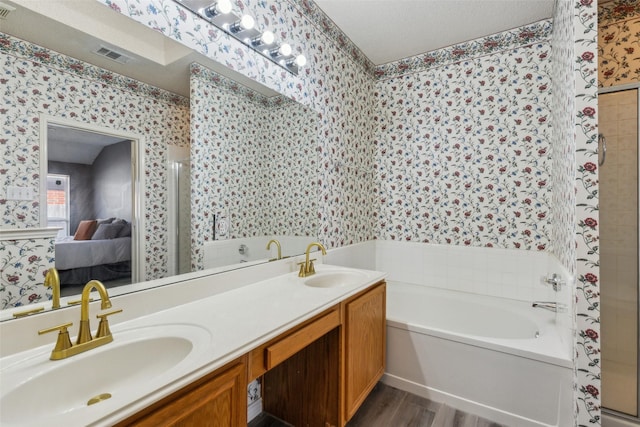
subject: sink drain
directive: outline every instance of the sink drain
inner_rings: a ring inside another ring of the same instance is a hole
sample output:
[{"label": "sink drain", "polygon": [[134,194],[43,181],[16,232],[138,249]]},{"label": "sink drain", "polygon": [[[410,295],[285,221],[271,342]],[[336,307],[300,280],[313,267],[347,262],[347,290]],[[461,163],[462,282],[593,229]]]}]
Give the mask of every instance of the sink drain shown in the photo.
[{"label": "sink drain", "polygon": [[88,400],[87,405],[88,406],[101,402],[108,399],[112,397],[113,396],[109,393],[105,393],[95,396]]}]

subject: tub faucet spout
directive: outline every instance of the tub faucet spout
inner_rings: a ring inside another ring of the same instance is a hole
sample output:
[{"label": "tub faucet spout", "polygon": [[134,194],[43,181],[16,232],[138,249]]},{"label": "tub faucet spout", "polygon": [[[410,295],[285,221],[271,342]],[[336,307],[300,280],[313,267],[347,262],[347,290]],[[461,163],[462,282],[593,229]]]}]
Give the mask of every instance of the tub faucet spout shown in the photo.
[{"label": "tub faucet spout", "polygon": [[538,301],[532,303],[532,307],[536,308],[540,308],[551,311],[556,312],[565,312],[567,308],[565,304],[558,303],[550,301]]}]

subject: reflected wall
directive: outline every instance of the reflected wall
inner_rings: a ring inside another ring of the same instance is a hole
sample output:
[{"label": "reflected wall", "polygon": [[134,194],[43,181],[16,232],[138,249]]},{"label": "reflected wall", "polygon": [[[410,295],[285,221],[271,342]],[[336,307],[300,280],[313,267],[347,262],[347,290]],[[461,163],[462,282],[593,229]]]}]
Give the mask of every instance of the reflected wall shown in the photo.
[{"label": "reflected wall", "polygon": [[[318,157],[317,114],[309,108],[281,96],[267,97],[241,86],[198,64],[193,64],[191,68],[192,178],[192,245],[194,269],[203,269],[203,246],[215,239],[233,239],[280,235],[287,236],[307,236],[314,240],[317,233],[317,183]],[[225,233],[214,233],[214,218],[227,220],[228,228]]]},{"label": "reflected wall", "polygon": [[[3,188],[12,185],[31,187],[34,193],[31,200],[1,200],[0,209],[3,229],[22,229],[40,227],[39,184],[39,171],[40,117],[44,114],[138,134],[145,138],[145,191],[147,204],[142,208],[145,219],[145,237],[146,279],[164,277],[167,273],[167,212],[159,207],[166,205],[166,151],[169,145],[189,146],[189,112],[188,101],[181,97],[4,34],[0,33],[0,88],[3,94],[3,103],[0,109],[0,126],[3,130],[0,139],[3,163],[0,170],[0,181]],[[3,242],[3,274],[0,286],[0,309],[45,300],[49,297],[41,284],[46,270],[53,265],[52,240],[30,239],[13,245]],[[25,244],[29,248],[25,259],[12,255],[26,252],[17,249]]]}]

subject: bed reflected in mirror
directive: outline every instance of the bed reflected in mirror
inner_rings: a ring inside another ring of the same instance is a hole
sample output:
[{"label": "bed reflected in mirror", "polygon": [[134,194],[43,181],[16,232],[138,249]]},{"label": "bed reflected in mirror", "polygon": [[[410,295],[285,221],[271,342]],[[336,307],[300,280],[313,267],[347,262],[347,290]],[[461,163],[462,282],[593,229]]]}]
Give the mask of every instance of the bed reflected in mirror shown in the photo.
[{"label": "bed reflected in mirror", "polygon": [[132,139],[130,135],[119,134],[88,125],[65,124],[52,117],[46,125],[46,147],[42,147],[46,157],[46,189],[41,193],[45,196],[44,226],[60,228],[55,239],[55,267],[59,273],[62,296],[77,295],[88,281],[95,279],[101,281],[108,288],[135,283],[139,276],[136,248],[139,244],[136,225],[138,221],[136,204],[137,192],[136,165],[141,162],[138,158],[137,139]]}]

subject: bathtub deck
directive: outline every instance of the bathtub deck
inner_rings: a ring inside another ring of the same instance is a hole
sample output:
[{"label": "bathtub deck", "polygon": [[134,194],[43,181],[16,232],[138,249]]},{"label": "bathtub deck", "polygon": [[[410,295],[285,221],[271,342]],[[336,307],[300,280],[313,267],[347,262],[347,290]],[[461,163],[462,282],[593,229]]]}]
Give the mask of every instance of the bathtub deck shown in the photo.
[{"label": "bathtub deck", "polygon": [[[372,392],[346,427],[407,427],[411,426],[422,427],[507,427],[455,409],[443,404],[436,403],[412,394],[381,383],[378,383]],[[290,425],[265,414],[261,414],[248,425],[252,427],[290,427]]]}]

